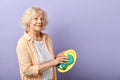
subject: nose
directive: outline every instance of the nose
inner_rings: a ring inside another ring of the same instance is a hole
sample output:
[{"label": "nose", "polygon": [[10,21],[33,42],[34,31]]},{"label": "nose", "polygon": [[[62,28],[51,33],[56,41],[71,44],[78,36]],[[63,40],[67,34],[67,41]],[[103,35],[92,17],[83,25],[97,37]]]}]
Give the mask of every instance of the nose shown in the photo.
[{"label": "nose", "polygon": [[38,19],[38,23],[42,23],[42,20],[40,19]]}]

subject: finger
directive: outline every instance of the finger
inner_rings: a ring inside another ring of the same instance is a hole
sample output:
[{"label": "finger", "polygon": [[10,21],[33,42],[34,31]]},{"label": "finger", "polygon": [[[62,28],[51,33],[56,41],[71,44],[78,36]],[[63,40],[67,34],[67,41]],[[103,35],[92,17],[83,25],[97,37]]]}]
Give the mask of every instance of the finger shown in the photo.
[{"label": "finger", "polygon": [[68,57],[64,55],[65,56],[60,56],[58,57],[64,58],[68,58]]},{"label": "finger", "polygon": [[59,63],[62,64],[66,63],[67,62],[63,61],[61,62]]},{"label": "finger", "polygon": [[69,60],[64,59],[66,60],[63,61],[68,62]]},{"label": "finger", "polygon": [[65,60],[66,61],[62,61],[59,63],[63,64],[69,62]]},{"label": "finger", "polygon": [[65,56],[63,58],[67,60],[69,60],[69,57]]},{"label": "finger", "polygon": [[70,59],[61,58],[60,61],[61,63],[61,61],[64,62],[68,62],[69,60]]}]

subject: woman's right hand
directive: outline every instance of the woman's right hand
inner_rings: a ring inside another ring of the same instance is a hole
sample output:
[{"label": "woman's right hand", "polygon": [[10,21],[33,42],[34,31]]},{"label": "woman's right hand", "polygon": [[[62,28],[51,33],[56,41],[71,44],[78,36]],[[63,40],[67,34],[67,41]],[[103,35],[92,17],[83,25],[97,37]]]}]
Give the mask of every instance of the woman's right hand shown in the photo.
[{"label": "woman's right hand", "polygon": [[68,61],[69,61],[66,56],[60,56],[56,57],[53,61],[54,66],[58,64],[62,64],[67,62]]}]

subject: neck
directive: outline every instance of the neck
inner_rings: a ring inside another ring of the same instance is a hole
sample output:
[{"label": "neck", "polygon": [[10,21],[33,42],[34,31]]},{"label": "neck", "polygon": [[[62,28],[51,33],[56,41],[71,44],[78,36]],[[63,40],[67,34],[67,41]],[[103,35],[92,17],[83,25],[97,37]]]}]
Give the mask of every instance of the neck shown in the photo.
[{"label": "neck", "polygon": [[30,35],[32,39],[35,40],[41,41],[42,40],[42,36],[41,32],[37,31],[29,31],[28,33],[29,37]]}]

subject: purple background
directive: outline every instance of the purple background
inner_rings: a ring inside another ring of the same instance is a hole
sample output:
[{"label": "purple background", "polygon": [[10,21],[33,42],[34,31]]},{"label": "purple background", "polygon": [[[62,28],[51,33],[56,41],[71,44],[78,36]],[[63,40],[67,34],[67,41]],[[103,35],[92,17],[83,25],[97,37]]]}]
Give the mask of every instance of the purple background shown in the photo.
[{"label": "purple background", "polygon": [[71,48],[76,50],[78,56],[76,65],[69,71],[66,73],[62,74],[58,72],[58,80],[120,80],[120,0],[1,0],[0,3],[0,80],[20,80],[20,76],[19,71],[18,62],[15,49],[17,41],[19,38],[23,33],[23,31],[21,27],[20,19],[22,15],[26,8],[33,6],[38,6],[42,8],[46,11],[48,15],[48,19],[49,23],[45,31],[46,32],[52,36],[55,52],[55,54],[63,50],[69,49]]}]

